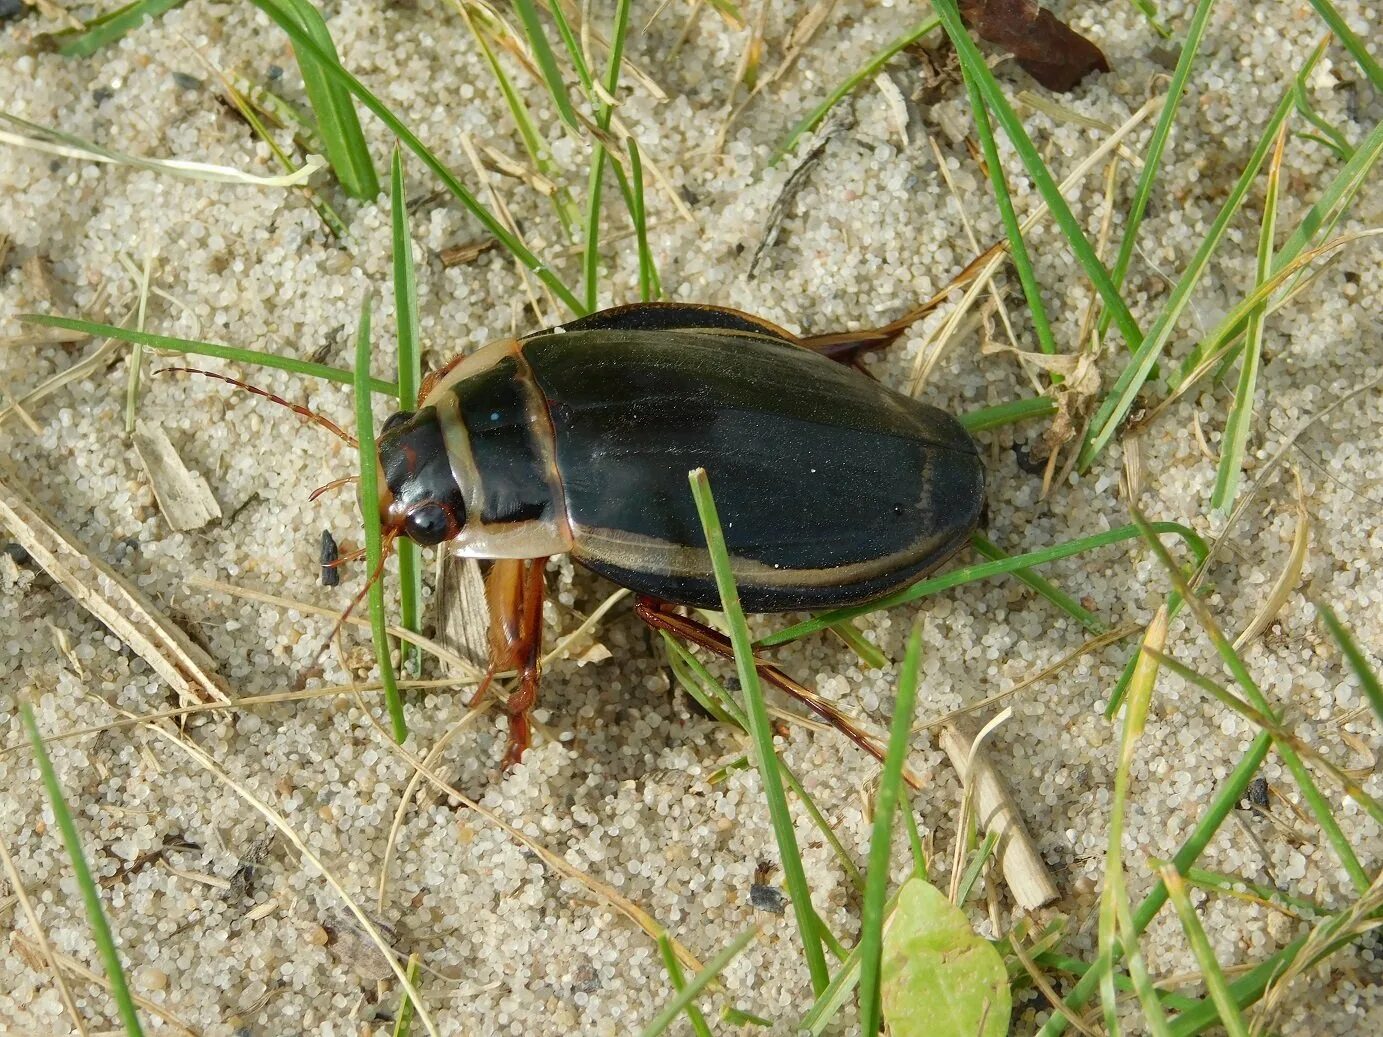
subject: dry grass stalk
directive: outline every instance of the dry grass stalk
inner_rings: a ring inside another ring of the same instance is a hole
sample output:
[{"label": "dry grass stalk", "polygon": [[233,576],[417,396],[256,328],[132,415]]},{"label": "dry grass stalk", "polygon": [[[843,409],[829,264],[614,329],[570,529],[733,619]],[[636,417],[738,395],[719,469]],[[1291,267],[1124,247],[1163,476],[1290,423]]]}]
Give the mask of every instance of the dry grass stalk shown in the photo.
[{"label": "dry grass stalk", "polygon": [[[200,1031],[194,1029],[158,1003],[131,992],[131,997],[135,1004],[148,1013],[164,1021],[177,1032],[192,1037],[199,1037]],[[54,963],[65,971],[103,989],[110,993],[110,984],[106,978],[90,969],[76,959],[60,951],[53,950],[52,955]],[[20,932],[11,932],[11,942],[18,952],[32,956],[38,954],[38,947]]]},{"label": "dry grass stalk", "polygon": [[88,1031],[65,979],[20,875],[4,842],[0,839],[0,860],[15,897],[33,931],[40,958],[51,973],[61,999],[77,1033],[82,1037],[87,1037]]},{"label": "dry grass stalk", "polygon": [[0,522],[9,527],[11,534],[59,586],[141,657],[183,698],[201,701],[229,701],[229,687],[217,671],[215,662],[166,616],[157,609],[151,599],[104,562],[87,552],[73,535],[60,526],[17,488],[0,480]]},{"label": "dry grass stalk", "polygon": [[1019,906],[1025,910],[1034,910],[1056,899],[1059,892],[1047,867],[1024,825],[1016,803],[997,771],[982,750],[971,753],[980,729],[969,719],[957,718],[941,729],[940,743],[965,784],[973,787],[977,820],[984,830],[998,833],[997,854],[1005,879]]}]

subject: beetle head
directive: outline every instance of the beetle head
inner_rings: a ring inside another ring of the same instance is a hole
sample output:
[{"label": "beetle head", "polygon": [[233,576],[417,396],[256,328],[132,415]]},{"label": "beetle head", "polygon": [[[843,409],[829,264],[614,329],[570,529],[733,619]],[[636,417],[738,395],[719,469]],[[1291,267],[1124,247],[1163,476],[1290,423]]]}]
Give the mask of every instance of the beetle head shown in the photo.
[{"label": "beetle head", "polygon": [[382,427],[378,447],[381,522],[384,529],[406,537],[423,546],[432,546],[457,536],[465,522],[466,511],[462,494],[454,476],[436,409],[429,406],[415,412],[402,411],[391,416]]}]

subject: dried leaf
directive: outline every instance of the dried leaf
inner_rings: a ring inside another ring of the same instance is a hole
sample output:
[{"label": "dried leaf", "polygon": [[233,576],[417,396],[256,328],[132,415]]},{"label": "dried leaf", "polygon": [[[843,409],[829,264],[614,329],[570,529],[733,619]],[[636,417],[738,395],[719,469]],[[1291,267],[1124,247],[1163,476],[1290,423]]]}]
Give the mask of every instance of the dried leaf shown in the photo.
[{"label": "dried leaf", "polygon": [[1071,91],[1091,70],[1109,71],[1108,62],[1099,48],[1032,0],[960,0],[959,9],[963,20],[984,40],[1010,51],[1023,69],[1047,89],[1059,92]]}]

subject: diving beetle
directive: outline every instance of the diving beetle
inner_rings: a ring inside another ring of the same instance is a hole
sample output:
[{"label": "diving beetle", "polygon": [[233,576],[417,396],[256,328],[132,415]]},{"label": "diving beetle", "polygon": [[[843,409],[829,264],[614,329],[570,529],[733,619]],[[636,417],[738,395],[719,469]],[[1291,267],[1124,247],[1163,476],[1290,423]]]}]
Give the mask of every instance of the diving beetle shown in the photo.
[{"label": "diving beetle", "polygon": [[[984,471],[974,441],[954,416],[898,393],[826,354],[887,343],[930,307],[925,305],[880,330],[803,338],[741,311],[711,306],[647,303],[616,307],[523,337],[499,340],[454,361],[425,379],[415,410],[392,414],[378,435],[379,507],[386,544],[401,535],[423,546],[447,544],[460,555],[490,560],[491,660],[485,684],[498,670],[517,670],[521,680],[509,699],[508,765],[520,759],[530,740],[528,715],[537,697],[545,561],[558,553],[638,594],[637,612],[648,624],[727,655],[725,637],[673,609],[721,605],[687,475],[704,467],[712,480],[743,608],[762,613],[821,609],[862,603],[899,589],[933,570],[967,542],[984,504]],[[835,711],[774,668],[763,666],[764,675],[836,722]]]}]

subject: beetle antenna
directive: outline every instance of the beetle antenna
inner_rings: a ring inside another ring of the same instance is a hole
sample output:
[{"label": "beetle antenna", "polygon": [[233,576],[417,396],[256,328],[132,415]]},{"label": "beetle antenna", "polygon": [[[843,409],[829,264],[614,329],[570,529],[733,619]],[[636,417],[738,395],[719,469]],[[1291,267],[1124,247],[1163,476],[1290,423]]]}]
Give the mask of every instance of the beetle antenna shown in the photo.
[{"label": "beetle antenna", "polygon": [[294,412],[325,429],[353,447],[358,447],[358,440],[329,419],[304,406],[292,403],[262,388],[229,376],[193,367],[175,366],[158,369],[154,374],[177,373],[194,374],[224,382],[269,400]]},{"label": "beetle antenna", "polygon": [[329,491],[351,483],[359,481],[359,475],[349,475],[331,481],[313,490],[308,497],[309,502],[316,501],[320,496]]}]

